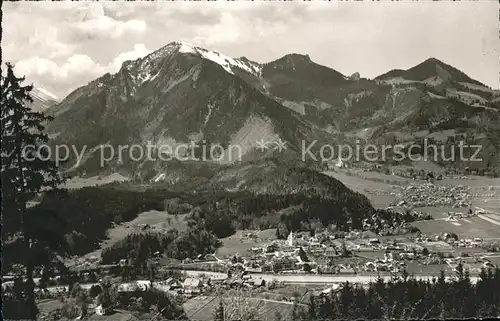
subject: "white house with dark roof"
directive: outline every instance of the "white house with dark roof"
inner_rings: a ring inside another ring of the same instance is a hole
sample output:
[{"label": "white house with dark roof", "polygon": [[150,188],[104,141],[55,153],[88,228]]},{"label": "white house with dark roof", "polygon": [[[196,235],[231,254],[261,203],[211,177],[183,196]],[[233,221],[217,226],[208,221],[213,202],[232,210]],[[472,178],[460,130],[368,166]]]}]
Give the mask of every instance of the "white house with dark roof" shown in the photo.
[{"label": "white house with dark roof", "polygon": [[183,287],[186,289],[194,289],[203,287],[203,283],[201,279],[195,278],[186,278],[183,284]]}]

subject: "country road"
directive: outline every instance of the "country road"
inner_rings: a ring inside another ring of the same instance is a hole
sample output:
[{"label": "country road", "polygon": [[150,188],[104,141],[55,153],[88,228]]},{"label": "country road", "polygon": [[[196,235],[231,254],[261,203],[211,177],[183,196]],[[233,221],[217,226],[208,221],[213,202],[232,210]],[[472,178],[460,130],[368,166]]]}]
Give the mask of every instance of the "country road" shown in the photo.
[{"label": "country road", "polygon": [[[495,220],[480,214],[479,213],[478,217],[489,222],[493,224],[498,225],[500,226],[500,222],[499,222]],[[496,212],[495,214],[497,214]]]}]

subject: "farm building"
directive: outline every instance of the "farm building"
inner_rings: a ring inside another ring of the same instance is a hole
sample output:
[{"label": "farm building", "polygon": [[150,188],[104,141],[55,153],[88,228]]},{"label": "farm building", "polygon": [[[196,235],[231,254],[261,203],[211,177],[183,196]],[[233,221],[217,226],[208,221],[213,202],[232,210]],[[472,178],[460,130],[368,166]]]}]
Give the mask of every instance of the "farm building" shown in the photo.
[{"label": "farm building", "polygon": [[194,278],[188,278],[184,281],[183,286],[184,288],[189,289],[194,289],[203,287],[203,283],[200,279]]}]

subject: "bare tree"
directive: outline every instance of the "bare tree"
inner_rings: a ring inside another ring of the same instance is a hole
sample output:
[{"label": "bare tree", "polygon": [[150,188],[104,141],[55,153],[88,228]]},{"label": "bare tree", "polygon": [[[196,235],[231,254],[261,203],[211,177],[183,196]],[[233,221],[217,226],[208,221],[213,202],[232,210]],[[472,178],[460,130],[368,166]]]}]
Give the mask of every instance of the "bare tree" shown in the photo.
[{"label": "bare tree", "polygon": [[264,315],[263,310],[265,302],[261,299],[255,298],[250,297],[248,293],[241,290],[236,290],[235,293],[223,298],[225,303],[224,304],[226,308],[225,315],[227,320],[233,320],[250,321],[259,320],[263,319]]}]

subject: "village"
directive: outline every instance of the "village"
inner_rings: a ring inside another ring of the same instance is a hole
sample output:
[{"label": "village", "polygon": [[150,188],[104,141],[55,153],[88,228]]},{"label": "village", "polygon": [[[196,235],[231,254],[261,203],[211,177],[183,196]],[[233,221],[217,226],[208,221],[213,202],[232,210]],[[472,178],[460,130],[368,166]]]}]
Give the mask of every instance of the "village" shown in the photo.
[{"label": "village", "polygon": [[[362,230],[341,231],[327,226],[303,231],[292,231],[278,237],[277,229],[259,230],[242,230],[222,241],[222,247],[210,254],[202,254],[181,260],[170,258],[159,251],[149,254],[144,265],[139,267],[129,258],[120,259],[114,264],[102,264],[101,255],[87,255],[60,262],[69,270],[72,280],[57,274],[42,283],[40,272],[35,279],[37,299],[56,301],[81,289],[91,293],[101,291],[111,283],[119,301],[140,293],[145,294],[152,290],[168,294],[181,302],[188,316],[193,319],[215,309],[214,303],[226,293],[225,301],[234,296],[243,296],[248,300],[289,308],[304,299],[306,293],[310,296],[320,296],[339,291],[346,281],[365,287],[379,278],[389,281],[409,275],[418,278],[427,279],[438,278],[442,270],[447,278],[453,278],[462,268],[469,273],[472,283],[479,278],[481,272],[500,265],[500,246],[498,231],[500,217],[490,205],[487,210],[476,205],[474,190],[466,184],[441,184],[427,178],[424,182],[415,181],[382,190],[364,191],[373,199],[382,198],[385,202],[378,206],[392,212],[394,217],[367,217],[362,220]],[[167,232],[168,225],[150,220],[138,220],[115,226],[129,233]],[[113,305],[104,306],[94,299],[86,313],[99,316],[112,316],[116,311]],[[346,175],[346,165],[338,164],[335,174],[349,183],[360,181],[360,177]],[[378,176],[372,174],[374,178],[364,177],[362,186],[377,186]],[[3,288],[13,286],[13,281],[4,277]],[[484,193],[497,192],[490,188],[483,188]]]},{"label": "village", "polygon": [[[200,309],[225,293],[233,293],[254,300],[289,306],[296,304],[298,289],[314,296],[328,295],[337,291],[348,281],[365,287],[379,278],[389,281],[409,275],[418,278],[430,279],[439,277],[441,270],[449,279],[463,268],[475,281],[483,271],[500,265],[500,247],[498,231],[500,217],[489,205],[488,210],[476,206],[474,190],[467,184],[448,184],[436,181],[455,179],[423,172],[411,181],[401,181],[396,174],[382,176],[373,172],[351,172],[349,165],[339,160],[331,169],[330,175],[341,179],[354,189],[363,186],[363,191],[380,208],[387,210],[389,215],[365,217],[361,222],[362,230],[341,231],[332,225],[279,234],[277,229],[259,230],[239,230],[234,235],[222,240],[222,246],[213,253],[177,260],[159,251],[148,253],[146,260],[139,265],[129,257],[124,257],[113,264],[103,264],[100,253],[71,258],[60,263],[67,271],[42,282],[42,273],[37,271],[35,280],[37,300],[55,300],[85,289],[90,293],[99,292],[112,284],[118,299],[125,300],[139,292],[145,294],[152,290],[167,294],[182,302],[189,318],[197,318]],[[168,221],[142,218],[135,221],[112,225],[118,230],[122,229],[124,233],[167,233],[171,222],[177,222],[175,216]],[[96,300],[87,307],[91,315],[108,316],[113,313],[114,305],[104,307]],[[494,198],[495,188],[481,188],[483,199]],[[13,280],[4,277],[3,288],[13,286]],[[189,313],[191,305],[198,308]],[[377,198],[385,200],[380,205]]]},{"label": "village", "polygon": [[[441,269],[454,273],[460,262],[474,276],[481,270],[496,266],[492,262],[497,258],[481,249],[486,244],[482,238],[460,239],[453,233],[429,234],[418,233],[410,236],[381,237],[368,232],[350,232],[342,240],[325,232],[312,236],[307,233],[295,233],[291,232],[286,240],[273,240],[267,244],[251,247],[247,252],[222,258],[214,253],[172,264],[159,257],[152,258],[147,266],[155,270],[154,275],[148,279],[120,282],[117,288],[118,296],[138,291],[147,291],[153,288],[170,294],[187,302],[198,297],[201,299],[214,296],[221,292],[234,291],[244,292],[249,296],[258,296],[264,292],[268,296],[274,293],[273,300],[280,302],[294,302],[294,294],[284,291],[298,282],[308,286],[314,295],[327,294],[338,289],[344,280],[352,280],[363,283],[365,279],[374,281],[377,277],[398,278],[405,271],[410,274],[433,277],[437,277]],[[90,290],[102,287],[103,279],[114,278],[120,274],[119,270],[127,267],[127,262],[123,260],[117,265],[101,266],[93,264],[94,269],[99,268],[99,274],[103,278],[91,284],[80,283],[78,287]],[[49,297],[54,294],[60,294],[70,291],[66,286],[55,286],[44,292],[40,288],[39,297]],[[98,303],[89,306],[98,315],[107,315],[112,306],[105,310]],[[242,241],[258,237],[259,231],[248,231],[242,234]],[[76,270],[85,275],[92,273],[89,262],[85,266],[80,265]],[[470,217],[475,214],[465,214],[461,217]],[[161,276],[172,275],[162,280]],[[451,219],[458,214],[451,213]]]},{"label": "village", "polygon": [[[412,267],[431,265],[448,264],[445,259],[454,258],[457,263],[462,257],[475,258],[474,252],[481,253],[483,248],[487,243],[482,238],[461,239],[454,233],[446,232],[426,235],[421,233],[405,236],[380,237],[370,232],[351,232],[346,234],[344,238],[340,239],[325,232],[312,236],[302,233],[295,234],[291,232],[287,240],[275,240],[269,243],[249,249],[248,253],[236,254],[229,258],[221,259],[214,255],[210,255],[192,260],[185,260],[179,267],[196,270],[204,268],[215,271],[235,271],[251,273],[292,274],[319,274],[354,275],[375,272],[398,273],[407,268],[410,273],[419,273]],[[480,262],[485,266],[491,263],[483,253],[477,257],[476,263]],[[253,233],[248,233],[243,237],[252,237]],[[462,248],[467,253],[459,253]],[[450,219],[455,218],[453,213]]]}]

